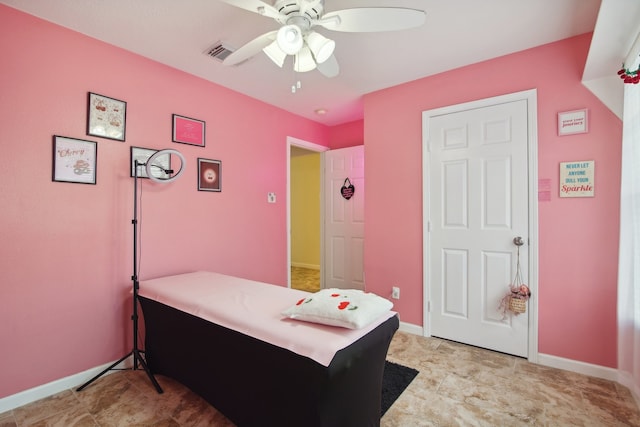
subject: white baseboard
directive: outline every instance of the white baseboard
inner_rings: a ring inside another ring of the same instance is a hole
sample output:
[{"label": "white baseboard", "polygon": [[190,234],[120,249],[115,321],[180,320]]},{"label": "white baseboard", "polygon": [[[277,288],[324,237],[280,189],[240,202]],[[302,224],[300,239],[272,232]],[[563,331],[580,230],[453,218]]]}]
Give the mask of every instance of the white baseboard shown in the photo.
[{"label": "white baseboard", "polygon": [[595,377],[617,382],[629,389],[639,408],[640,408],[640,386],[635,384],[631,375],[617,369],[587,363],[544,354],[538,354],[538,363],[542,365],[566,370]]},{"label": "white baseboard", "polygon": [[[617,369],[595,365],[587,363],[545,354],[538,353],[537,358],[540,365],[548,366],[605,379],[619,382],[619,373]],[[417,335],[423,336],[423,328],[420,326],[401,322],[399,330],[405,332]]]},{"label": "white baseboard", "polygon": [[[0,414],[16,408],[50,396],[75,387],[79,386],[94,377],[115,362],[115,361],[63,378],[0,399]],[[124,369],[129,368],[133,365],[130,358],[114,367],[114,369]],[[107,372],[112,374],[112,371]]]},{"label": "white baseboard", "polygon": [[635,400],[640,409],[640,384],[634,382],[634,378],[630,373],[619,371],[618,382],[629,389]]},{"label": "white baseboard", "polygon": [[542,365],[574,372],[617,382],[619,377],[617,369],[591,364],[584,362],[563,358],[551,355],[543,354],[538,353],[538,363]]},{"label": "white baseboard", "polygon": [[399,330],[403,332],[421,336],[424,336],[423,332],[423,328],[420,326],[403,322],[400,322]]}]

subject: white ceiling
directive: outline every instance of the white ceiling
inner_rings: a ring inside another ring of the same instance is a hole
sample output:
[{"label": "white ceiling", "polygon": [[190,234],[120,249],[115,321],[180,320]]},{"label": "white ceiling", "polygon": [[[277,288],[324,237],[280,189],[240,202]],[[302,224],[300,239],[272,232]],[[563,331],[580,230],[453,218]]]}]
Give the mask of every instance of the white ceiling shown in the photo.
[{"label": "white ceiling", "polygon": [[623,99],[624,87],[616,73],[631,54],[638,55],[640,52],[632,52],[633,45],[636,39],[640,37],[640,0],[602,0],[599,13],[583,75],[583,84],[593,92],[603,103],[622,120],[623,114]]},{"label": "white ceiling", "polygon": [[[340,65],[340,76],[328,79],[316,71],[298,74],[294,73],[290,62],[280,69],[262,53],[235,67],[228,67],[202,53],[218,40],[235,49],[261,34],[279,28],[275,21],[216,0],[0,0],[4,4],[184,71],[324,124],[334,125],[362,118],[362,98],[364,94],[474,63],[552,42],[594,30],[601,0],[325,0],[325,12],[355,7],[380,6],[409,7],[426,11],[426,24],[419,28],[404,31],[381,33],[341,33],[318,29],[326,36],[336,40],[335,55]],[[302,86],[294,95],[290,88],[299,79]],[[329,111],[323,117],[313,112],[320,107]]]}]

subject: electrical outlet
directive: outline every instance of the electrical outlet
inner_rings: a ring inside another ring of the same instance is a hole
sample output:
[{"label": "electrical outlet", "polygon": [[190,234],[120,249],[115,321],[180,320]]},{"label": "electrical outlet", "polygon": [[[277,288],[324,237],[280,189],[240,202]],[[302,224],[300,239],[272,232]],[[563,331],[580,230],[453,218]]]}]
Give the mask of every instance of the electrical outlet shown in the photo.
[{"label": "electrical outlet", "polygon": [[268,203],[276,203],[276,194],[273,192],[269,192],[267,197]]},{"label": "electrical outlet", "polygon": [[392,298],[395,299],[399,299],[400,297],[400,291],[399,287],[394,286],[393,288],[392,286]]}]

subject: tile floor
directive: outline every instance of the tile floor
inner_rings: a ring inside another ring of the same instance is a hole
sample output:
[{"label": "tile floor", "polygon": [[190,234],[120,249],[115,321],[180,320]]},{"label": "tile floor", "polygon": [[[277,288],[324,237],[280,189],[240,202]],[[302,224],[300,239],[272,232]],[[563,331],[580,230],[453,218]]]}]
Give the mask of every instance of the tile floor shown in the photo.
[{"label": "tile floor", "polygon": [[[426,338],[399,332],[393,338],[388,355],[388,360],[418,369],[420,373],[380,421],[383,427],[448,426],[640,426],[640,411],[629,391],[617,383],[529,363],[522,359],[435,338]],[[0,427],[27,426],[215,426],[234,426],[223,415],[180,384],[165,377],[157,376],[166,393],[158,395],[142,371],[121,371],[103,377],[81,392],[68,390],[34,403],[0,414]]]},{"label": "tile floor", "polygon": [[294,289],[302,290],[310,292],[316,292],[320,290],[320,271],[318,270],[299,267],[291,267],[291,287]]}]

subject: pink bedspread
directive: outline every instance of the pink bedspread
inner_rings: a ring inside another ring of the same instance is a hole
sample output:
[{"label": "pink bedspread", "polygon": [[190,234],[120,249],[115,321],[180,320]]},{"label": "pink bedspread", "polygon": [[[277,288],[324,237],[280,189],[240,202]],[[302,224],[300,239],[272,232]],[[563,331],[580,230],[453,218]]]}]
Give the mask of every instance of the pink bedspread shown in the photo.
[{"label": "pink bedspread", "polygon": [[252,337],[292,351],[298,354],[308,357],[325,366],[329,366],[336,352],[348,346],[394,315],[395,312],[390,311],[365,328],[354,330],[310,323],[284,318],[280,313],[310,293],[255,281],[209,272],[194,272],[142,281],[140,281],[139,295],[175,308]]}]

